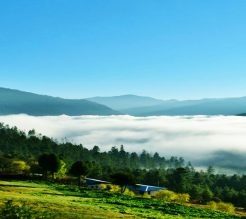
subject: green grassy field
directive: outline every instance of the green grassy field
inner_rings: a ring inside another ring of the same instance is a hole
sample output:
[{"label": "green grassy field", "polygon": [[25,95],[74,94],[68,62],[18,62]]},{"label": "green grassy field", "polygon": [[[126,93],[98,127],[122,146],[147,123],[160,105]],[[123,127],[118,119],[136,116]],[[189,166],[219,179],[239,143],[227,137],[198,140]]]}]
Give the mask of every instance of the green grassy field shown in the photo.
[{"label": "green grassy field", "polygon": [[62,218],[66,219],[75,218],[112,218],[165,218],[217,218],[226,218],[230,219],[237,218],[246,218],[235,215],[230,215],[225,213],[203,208],[197,208],[180,205],[172,203],[162,203],[156,200],[110,193],[102,191],[92,190],[85,188],[80,189],[75,186],[67,186],[50,183],[13,181],[0,181],[0,207],[2,207],[7,200],[11,200],[15,203],[25,202],[26,204],[42,214],[42,212],[49,212],[56,218]]}]

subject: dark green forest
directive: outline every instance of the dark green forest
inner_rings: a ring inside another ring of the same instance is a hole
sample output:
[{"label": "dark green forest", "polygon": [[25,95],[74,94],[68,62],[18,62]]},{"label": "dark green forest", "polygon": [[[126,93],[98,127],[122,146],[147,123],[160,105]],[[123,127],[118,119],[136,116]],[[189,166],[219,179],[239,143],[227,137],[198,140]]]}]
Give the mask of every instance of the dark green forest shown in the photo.
[{"label": "dark green forest", "polygon": [[126,151],[123,146],[117,147],[112,147],[110,151],[104,152],[100,151],[100,147],[95,146],[90,150],[80,145],[76,145],[68,142],[60,143],[53,139],[37,134],[32,130],[27,133],[19,130],[15,127],[10,127],[0,123],[0,177],[13,174],[24,174],[29,175],[43,173],[38,164],[44,154],[55,156],[60,161],[59,168],[54,168],[53,175],[55,171],[58,178],[69,174],[72,166],[78,161],[83,162],[87,167],[86,176],[98,179],[107,180],[112,180],[111,176],[119,172],[123,172],[133,177],[136,183],[167,187],[170,190],[181,193],[189,193],[193,203],[206,203],[210,201],[220,201],[230,202],[237,206],[246,208],[246,175],[229,175],[215,174],[214,168],[210,166],[206,171],[197,171],[191,164],[180,157],[172,157],[168,158],[161,156],[157,153],[152,154],[145,151],[139,154],[134,152],[130,153]]}]

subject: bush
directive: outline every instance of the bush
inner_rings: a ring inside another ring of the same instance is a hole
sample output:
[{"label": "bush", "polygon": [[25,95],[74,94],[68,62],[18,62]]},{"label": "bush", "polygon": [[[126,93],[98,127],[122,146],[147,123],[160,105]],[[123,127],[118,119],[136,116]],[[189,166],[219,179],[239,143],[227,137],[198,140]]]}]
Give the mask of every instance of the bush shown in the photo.
[{"label": "bush", "polygon": [[155,197],[160,200],[170,202],[175,201],[177,198],[177,194],[174,192],[167,190],[163,190],[155,193]]},{"label": "bush", "polygon": [[219,202],[218,204],[217,202],[218,210],[230,213],[235,213],[235,208],[233,204],[229,203]]},{"label": "bush", "polygon": [[106,184],[99,184],[99,188],[102,190],[108,190],[108,185]]},{"label": "bush", "polygon": [[37,212],[34,210],[29,206],[27,206],[25,202],[14,204],[12,200],[7,200],[9,201],[6,201],[2,209],[0,209],[0,217],[6,219],[34,219],[49,218],[53,218],[52,215],[46,212]]},{"label": "bush", "polygon": [[145,198],[149,198],[147,199],[151,198],[151,195],[150,195],[146,193],[145,193],[140,197]]},{"label": "bush", "polygon": [[208,206],[212,209],[221,211],[229,213],[235,213],[235,206],[234,208],[233,204],[229,203],[219,202],[217,203],[213,201],[212,201],[208,203]]},{"label": "bush", "polygon": [[[100,189],[105,190],[107,190],[114,193],[122,193],[122,188],[120,186],[111,184],[101,184],[99,185]],[[135,193],[130,190],[127,188],[126,188],[123,194],[130,196],[133,196],[131,197],[135,196]]]},{"label": "bush", "polygon": [[135,193],[127,188],[126,188],[123,194],[133,197],[135,196]]},{"label": "bush", "polygon": [[190,195],[186,193],[182,194],[177,194],[177,197],[176,202],[181,204],[188,203],[190,200]]},{"label": "bush", "polygon": [[28,173],[30,169],[30,167],[25,161],[19,160],[16,160],[12,161],[12,162],[10,166],[10,169],[13,174],[21,174]]},{"label": "bush", "polygon": [[217,203],[215,201],[211,201],[206,204],[210,207],[208,208],[210,208],[214,210],[217,210]]},{"label": "bush", "polygon": [[117,185],[115,185],[111,184],[107,186],[107,188],[110,192],[117,193],[121,193],[121,187]]},{"label": "bush", "polygon": [[185,193],[181,194],[183,193],[177,193],[167,190],[161,190],[163,191],[156,192],[155,195],[156,198],[163,201],[172,202],[183,204],[189,202],[190,198],[190,195]]}]

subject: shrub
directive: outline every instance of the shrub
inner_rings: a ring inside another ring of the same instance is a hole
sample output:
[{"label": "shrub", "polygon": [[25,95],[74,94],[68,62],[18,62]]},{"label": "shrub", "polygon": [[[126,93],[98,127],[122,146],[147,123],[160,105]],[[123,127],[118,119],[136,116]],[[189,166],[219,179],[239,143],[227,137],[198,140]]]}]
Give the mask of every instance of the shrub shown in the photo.
[{"label": "shrub", "polygon": [[219,202],[218,204],[217,202],[218,210],[230,213],[235,213],[235,208],[233,204],[229,203]]},{"label": "shrub", "polygon": [[233,204],[229,203],[219,202],[217,203],[213,201],[212,201],[208,203],[208,206],[212,209],[222,211],[229,213],[235,213],[235,206],[234,208]]},{"label": "shrub", "polygon": [[174,192],[167,190],[163,190],[155,193],[155,197],[160,200],[165,201],[171,202],[176,200],[177,198],[177,194]]},{"label": "shrub", "polygon": [[21,174],[26,173],[30,170],[30,166],[24,161],[20,160],[15,160],[14,162],[13,160],[10,166],[11,172],[15,174]]},{"label": "shrub", "polygon": [[161,190],[163,191],[156,192],[155,195],[156,198],[163,201],[172,202],[183,204],[189,202],[190,198],[190,195],[185,193],[177,193],[167,190]]},{"label": "shrub", "polygon": [[38,212],[34,210],[29,206],[27,206],[25,202],[19,203],[14,204],[12,200],[7,200],[4,205],[0,211],[0,217],[6,219],[35,219],[48,218],[52,218],[54,217],[50,214],[46,212]]},{"label": "shrub", "polygon": [[144,198],[151,198],[151,195],[150,195],[146,193],[145,193],[141,196]]},{"label": "shrub", "polygon": [[188,203],[190,200],[190,195],[186,193],[182,194],[177,194],[177,197],[176,202],[181,204]]},{"label": "shrub", "polygon": [[106,184],[99,184],[99,188],[102,190],[109,190],[108,187],[108,185]]},{"label": "shrub", "polygon": [[[100,189],[105,190],[107,190],[114,193],[122,193],[122,188],[120,186],[111,184],[107,185],[108,184],[101,184],[99,185]],[[130,196],[133,196],[131,197],[135,196],[135,193],[130,190],[127,188],[126,188],[123,194]]]},{"label": "shrub", "polygon": [[135,193],[127,188],[126,188],[123,194],[133,197],[135,196]]},{"label": "shrub", "polygon": [[210,207],[208,208],[210,208],[214,210],[217,210],[217,203],[215,201],[211,201],[206,204]]},{"label": "shrub", "polygon": [[111,184],[107,186],[109,191],[115,193],[121,193],[121,187],[117,185],[116,185]]}]

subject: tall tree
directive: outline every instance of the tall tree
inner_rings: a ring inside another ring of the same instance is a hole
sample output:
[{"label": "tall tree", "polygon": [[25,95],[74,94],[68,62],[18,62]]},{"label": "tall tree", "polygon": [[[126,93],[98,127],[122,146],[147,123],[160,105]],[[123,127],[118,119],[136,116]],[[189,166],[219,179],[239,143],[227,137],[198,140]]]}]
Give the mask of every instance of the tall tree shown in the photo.
[{"label": "tall tree", "polygon": [[44,174],[45,177],[47,177],[48,173],[50,173],[52,174],[52,178],[54,178],[54,173],[59,171],[60,166],[60,161],[55,154],[44,154],[40,156],[38,160],[39,165]]},{"label": "tall tree", "polygon": [[72,166],[71,165],[70,173],[74,176],[78,177],[78,186],[82,185],[81,184],[81,179],[82,175],[84,177],[88,174],[89,170],[89,167],[87,163],[80,161],[75,162]]},{"label": "tall tree", "polygon": [[135,180],[132,174],[124,172],[118,172],[112,175],[111,176],[112,182],[115,184],[120,186],[121,188],[121,193],[124,193],[127,187],[127,186],[131,185],[135,185]]}]

